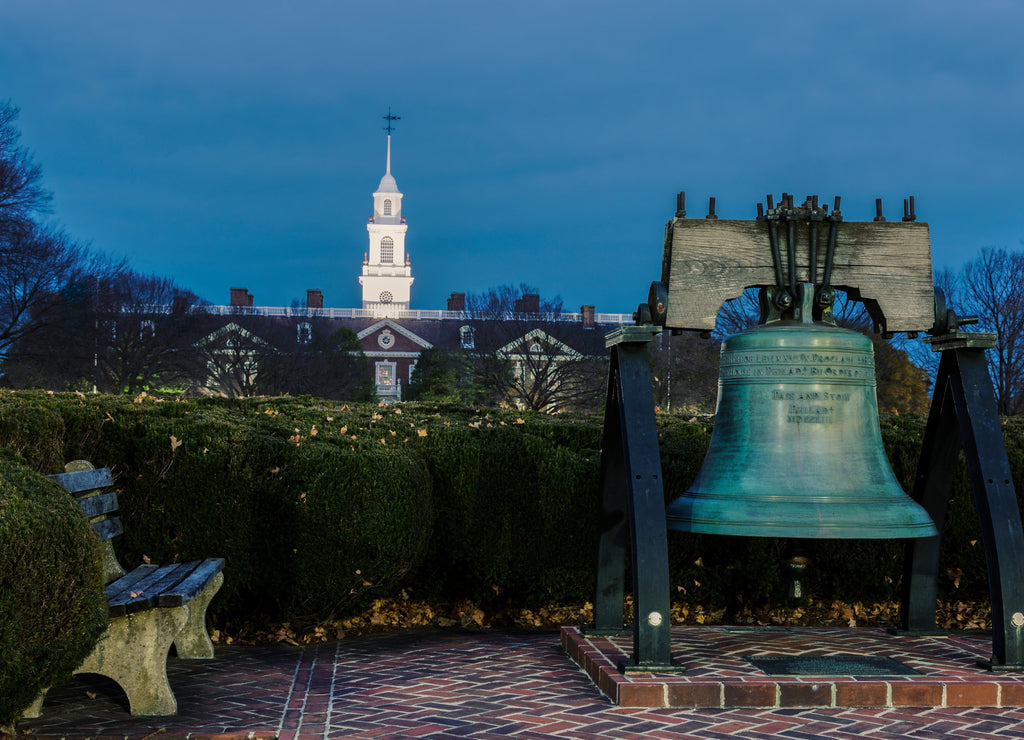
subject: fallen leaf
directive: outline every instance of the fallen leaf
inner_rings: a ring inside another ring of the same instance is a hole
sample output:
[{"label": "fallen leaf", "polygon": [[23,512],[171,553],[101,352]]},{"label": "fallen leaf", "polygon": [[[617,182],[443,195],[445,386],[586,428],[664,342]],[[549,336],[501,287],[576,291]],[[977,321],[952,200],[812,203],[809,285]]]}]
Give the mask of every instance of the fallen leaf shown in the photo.
[{"label": "fallen leaf", "polygon": [[419,430],[418,431],[418,436],[422,437],[426,437],[428,435],[427,430],[423,429]]},{"label": "fallen leaf", "polygon": [[151,564],[151,560],[146,554],[142,555],[142,559],[145,564]]},{"label": "fallen leaf", "polygon": [[182,442],[173,435],[171,435],[170,440],[172,452],[176,451],[177,448],[181,446]]}]

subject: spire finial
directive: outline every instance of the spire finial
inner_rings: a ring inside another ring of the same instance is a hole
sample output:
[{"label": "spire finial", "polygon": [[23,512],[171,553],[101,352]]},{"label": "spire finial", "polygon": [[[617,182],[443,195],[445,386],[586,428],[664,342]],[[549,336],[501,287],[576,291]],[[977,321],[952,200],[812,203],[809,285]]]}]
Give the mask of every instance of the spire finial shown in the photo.
[{"label": "spire finial", "polygon": [[390,105],[387,114],[383,118],[387,121],[387,125],[383,128],[387,131],[388,136],[387,143],[387,151],[386,174],[390,174],[390,136],[393,129],[395,128],[393,124],[394,121],[400,120],[400,116],[392,115]]},{"label": "spire finial", "polygon": [[391,110],[389,105],[388,113],[383,118],[387,121],[387,125],[384,128],[387,132],[389,136],[394,128],[393,123],[394,121],[401,120],[399,116],[392,115]]}]

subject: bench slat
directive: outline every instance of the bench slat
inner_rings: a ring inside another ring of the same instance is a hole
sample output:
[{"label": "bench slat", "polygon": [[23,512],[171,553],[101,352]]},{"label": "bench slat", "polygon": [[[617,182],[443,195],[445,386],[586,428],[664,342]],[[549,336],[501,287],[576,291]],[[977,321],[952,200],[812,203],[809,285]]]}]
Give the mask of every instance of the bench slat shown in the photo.
[{"label": "bench slat", "polygon": [[155,606],[160,592],[158,586],[160,582],[167,578],[169,572],[176,571],[178,566],[160,566],[151,565],[138,567],[129,576],[139,571],[144,567],[146,568],[141,577],[125,587],[119,590],[117,594],[112,596],[108,595],[108,601],[111,615],[119,615],[141,611]]},{"label": "bench slat", "polygon": [[162,568],[158,579],[154,579],[148,587],[150,590],[154,599],[154,605],[158,604],[159,597],[169,589],[173,589],[179,582],[188,578],[200,563],[194,561],[186,563],[167,565]]},{"label": "bench slat", "polygon": [[191,574],[176,585],[166,590],[159,596],[159,607],[171,607],[180,606],[187,603],[203,590],[206,586],[224,567],[224,558],[210,558],[199,562]]},{"label": "bench slat", "polygon": [[111,487],[113,483],[111,472],[109,468],[101,468],[103,469],[79,471],[52,475],[46,477],[66,488],[70,493],[75,494],[91,489]]},{"label": "bench slat", "polygon": [[109,519],[94,521],[92,524],[94,530],[99,537],[101,542],[108,540],[123,533],[123,527],[119,517]]},{"label": "bench slat", "polygon": [[106,587],[105,594],[107,598],[109,607],[110,617],[123,616],[126,612],[125,604],[132,599],[131,592],[140,590],[140,584],[144,583],[147,577],[151,577],[153,572],[159,569],[158,565],[145,564],[139,566],[119,579],[111,583]]},{"label": "bench slat", "polygon": [[115,512],[119,508],[117,499],[117,495],[115,491],[112,491],[104,493],[80,497],[75,500],[81,510],[90,518]]}]

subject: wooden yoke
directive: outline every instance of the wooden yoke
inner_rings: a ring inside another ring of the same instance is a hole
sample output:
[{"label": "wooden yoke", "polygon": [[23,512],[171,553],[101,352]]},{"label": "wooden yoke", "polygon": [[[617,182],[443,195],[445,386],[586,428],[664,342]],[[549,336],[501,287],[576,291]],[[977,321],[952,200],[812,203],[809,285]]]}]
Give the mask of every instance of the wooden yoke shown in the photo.
[{"label": "wooden yoke", "polygon": [[[771,231],[774,226],[777,247],[784,265],[788,265],[787,255],[795,254],[797,267],[795,283],[822,284],[830,229],[836,228],[830,286],[846,292],[850,298],[863,302],[874,320],[875,330],[884,333],[929,331],[935,322],[935,304],[928,224],[907,220],[900,222],[844,222],[832,215],[808,221],[803,215],[805,207],[790,208],[791,220],[751,220],[685,219],[685,215],[671,219],[666,225],[662,269],[662,286],[653,285],[650,308],[655,323],[671,329],[713,331],[717,314],[726,301],[740,297],[746,288],[776,286],[776,267],[772,256]],[[816,274],[808,275],[813,228],[817,231]],[[791,282],[788,267],[784,267],[784,281]],[[790,251],[789,234],[794,234],[794,249]]]}]

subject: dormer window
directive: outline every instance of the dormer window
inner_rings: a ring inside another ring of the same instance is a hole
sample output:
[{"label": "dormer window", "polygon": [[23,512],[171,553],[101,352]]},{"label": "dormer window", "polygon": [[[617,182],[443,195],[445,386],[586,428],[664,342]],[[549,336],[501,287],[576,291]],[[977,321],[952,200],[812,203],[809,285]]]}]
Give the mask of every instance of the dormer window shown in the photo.
[{"label": "dormer window", "polygon": [[459,329],[460,339],[460,344],[463,349],[472,349],[475,347],[474,332],[472,326],[464,325]]},{"label": "dormer window", "polygon": [[382,214],[389,217],[392,213],[392,201],[389,199],[385,199],[383,203],[383,207]]},{"label": "dormer window", "polygon": [[380,245],[380,263],[392,263],[394,259],[394,243],[391,237],[386,236],[382,238]]}]

